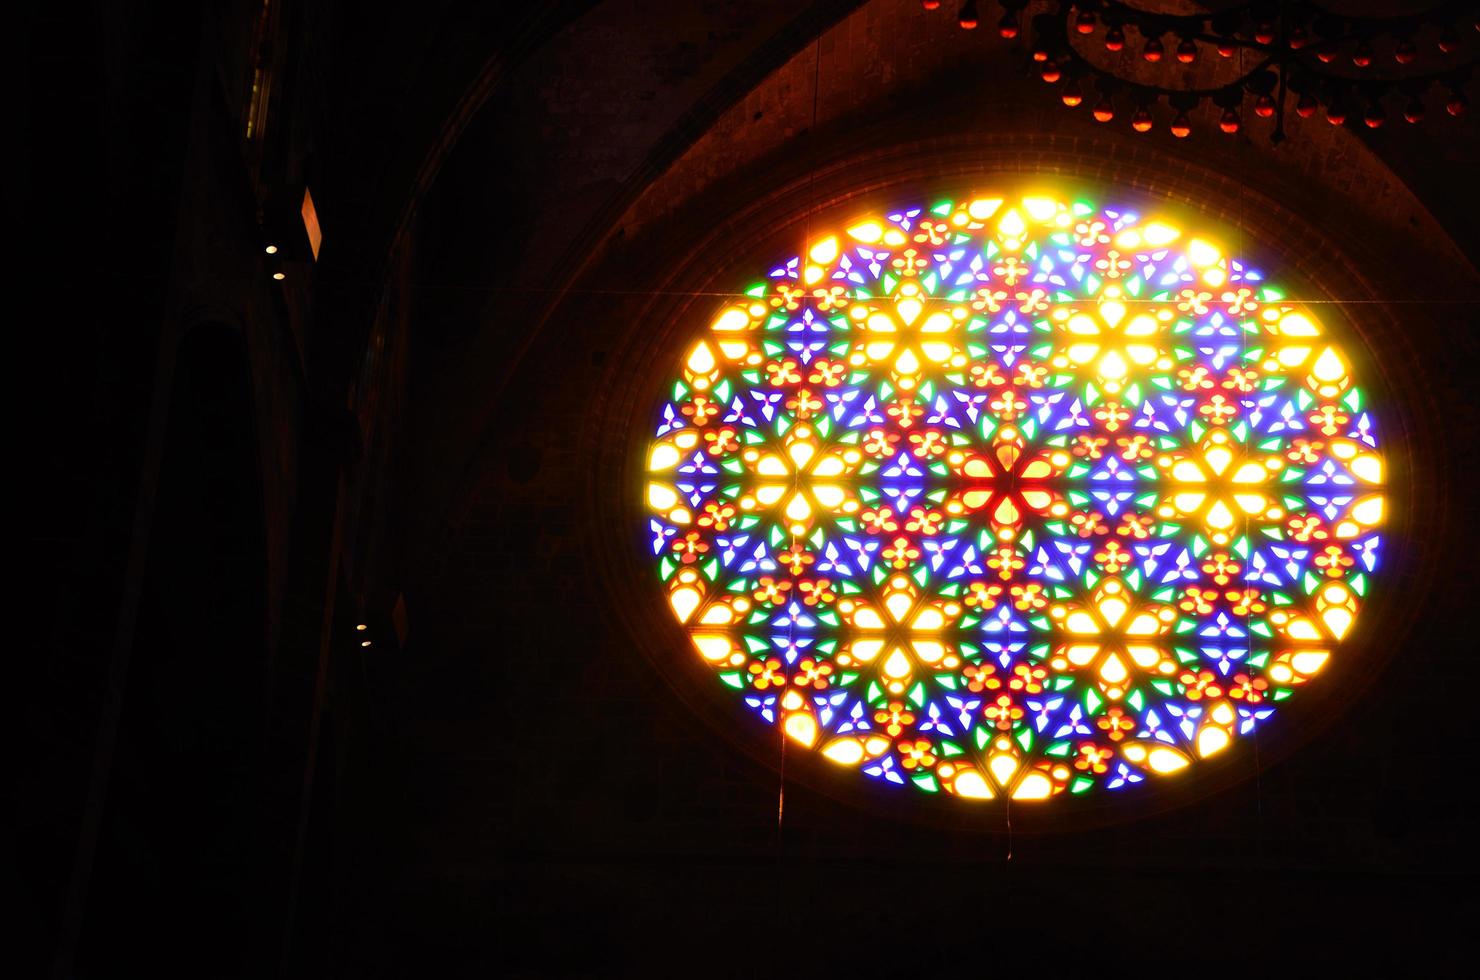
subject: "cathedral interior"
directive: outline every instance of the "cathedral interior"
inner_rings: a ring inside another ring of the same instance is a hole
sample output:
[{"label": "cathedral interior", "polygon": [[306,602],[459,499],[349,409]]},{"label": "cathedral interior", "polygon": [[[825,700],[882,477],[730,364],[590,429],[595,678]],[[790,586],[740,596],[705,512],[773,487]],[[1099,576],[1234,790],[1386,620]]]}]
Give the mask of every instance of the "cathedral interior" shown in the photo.
[{"label": "cathedral interior", "polygon": [[[1211,101],[1190,109],[1191,132],[1101,122],[1039,78],[1029,16],[1073,7],[1034,0],[1011,38],[990,1],[975,32],[916,0],[571,0],[358,5],[332,0],[36,4],[26,17],[20,173],[33,318],[43,428],[29,452],[27,607],[43,611],[12,694],[22,739],[9,798],[18,977],[219,976],[782,975],[1010,969],[1054,977],[1178,965],[1193,971],[1340,969],[1458,975],[1474,913],[1474,813],[1464,802],[1476,733],[1475,492],[1480,310],[1480,147],[1464,77],[1430,91],[1423,121],[1343,122],[1282,112],[1283,141],[1249,108],[1239,132],[1223,132]],[[851,211],[971,193],[1006,176],[1161,200],[1264,244],[1281,273],[1333,296],[1379,397],[1390,469],[1389,552],[1349,653],[1264,737],[1124,811],[1082,808],[1051,818],[880,788],[770,738],[698,667],[643,556],[647,518],[634,465],[681,347],[715,315],[713,295]],[[1473,5],[1462,5],[1459,64],[1480,48]],[[1229,4],[1141,4],[1176,16]],[[1375,19],[1404,4],[1347,4]],[[1185,74],[1221,70],[1209,55]]]}]

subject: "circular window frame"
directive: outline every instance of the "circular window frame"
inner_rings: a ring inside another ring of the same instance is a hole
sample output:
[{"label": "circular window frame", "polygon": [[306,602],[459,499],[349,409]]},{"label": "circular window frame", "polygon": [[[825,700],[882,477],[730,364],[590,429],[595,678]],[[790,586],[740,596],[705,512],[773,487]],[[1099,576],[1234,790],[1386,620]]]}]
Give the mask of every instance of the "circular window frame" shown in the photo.
[{"label": "circular window frame", "polygon": [[[997,815],[1008,809],[1019,832],[1061,832],[1129,821],[1190,804],[1244,782],[1302,747],[1328,727],[1375,683],[1419,615],[1419,604],[1408,600],[1426,577],[1410,550],[1415,463],[1428,461],[1430,445],[1411,436],[1423,429],[1423,401],[1407,388],[1419,353],[1362,263],[1312,221],[1229,176],[1179,160],[1173,168],[1098,152],[1082,138],[1057,149],[1030,139],[1000,136],[921,141],[839,160],[787,181],[740,180],[680,209],[631,247],[633,288],[646,294],[640,314],[615,343],[600,385],[603,440],[590,447],[599,457],[589,503],[603,589],[635,652],[711,730],[765,768],[840,802],[904,820],[959,830],[1001,832]],[[967,801],[888,786],[794,746],[783,749],[780,730],[760,723],[695,655],[683,627],[675,621],[642,556],[647,513],[640,494],[655,400],[668,380],[680,350],[704,332],[718,302],[711,293],[734,290],[737,277],[795,251],[811,227],[824,230],[901,203],[926,202],[1034,184],[1181,220],[1189,230],[1224,231],[1248,243],[1242,252],[1290,293],[1356,301],[1320,307],[1326,332],[1343,340],[1355,374],[1369,390],[1389,471],[1385,561],[1353,636],[1344,640],[1329,673],[1288,702],[1257,732],[1171,780],[1155,781],[1124,793],[1092,793],[1039,804]],[[718,201],[747,200],[716,219]]]}]

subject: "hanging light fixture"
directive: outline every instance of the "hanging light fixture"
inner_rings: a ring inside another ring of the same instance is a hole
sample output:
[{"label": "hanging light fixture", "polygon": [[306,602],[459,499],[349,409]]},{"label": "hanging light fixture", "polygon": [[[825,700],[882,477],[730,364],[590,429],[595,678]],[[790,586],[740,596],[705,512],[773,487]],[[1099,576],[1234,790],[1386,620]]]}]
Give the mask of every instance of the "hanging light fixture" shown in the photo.
[{"label": "hanging light fixture", "polygon": [[[1446,86],[1445,108],[1448,116],[1463,117],[1469,104],[1464,90],[1475,67],[1475,43],[1463,40],[1457,24],[1474,22],[1473,2],[1445,0],[1423,13],[1380,17],[1358,17],[1295,5],[1250,2],[1209,13],[1172,14],[1147,11],[1113,0],[1078,0],[1032,16],[1031,54],[1045,83],[1070,80],[1059,93],[1064,106],[1076,107],[1085,101],[1079,78],[1116,79],[1144,93],[1131,117],[1132,129],[1144,133],[1155,127],[1151,106],[1165,97],[1176,111],[1169,131],[1183,139],[1192,131],[1190,112],[1177,108],[1171,96],[1188,92],[1195,100],[1221,94],[1219,128],[1229,134],[1242,131],[1242,101],[1247,92],[1255,117],[1275,120],[1269,139],[1277,143],[1285,138],[1286,92],[1292,93],[1294,115],[1310,119],[1323,104],[1327,121],[1342,126],[1350,114],[1343,93],[1353,89],[1357,75],[1377,74],[1361,84],[1357,103],[1365,126],[1379,129],[1386,120],[1383,98],[1396,92],[1405,95],[1403,118],[1412,124],[1424,119],[1423,94],[1434,83]],[[1231,59],[1242,51],[1257,56],[1240,77],[1216,90],[1187,87],[1190,75],[1149,82],[1155,70],[1138,70],[1113,60],[1099,64],[1076,39],[1091,37],[1103,25],[1102,49],[1113,54],[1126,49],[1128,28],[1134,28],[1142,39],[1137,61],[1156,67],[1168,60],[1164,37],[1174,37],[1173,60],[1182,67],[1196,63],[1202,42],[1211,43],[1220,57]],[[997,34],[1010,41],[1023,35],[1026,0],[996,0],[1002,11]],[[1104,123],[1115,118],[1114,89],[1095,83],[1102,94],[1091,110],[1093,118]],[[958,6],[957,20],[962,29],[973,30],[981,23],[978,0],[966,0]],[[1410,73],[1401,77],[1381,77],[1378,60]],[[1416,38],[1438,38],[1426,55]],[[924,0],[922,8],[931,12],[943,6],[938,0]],[[1471,58],[1456,66],[1454,56],[1468,48]],[[1443,59],[1443,65],[1425,65],[1425,60]],[[1136,77],[1119,77],[1122,70]]]}]

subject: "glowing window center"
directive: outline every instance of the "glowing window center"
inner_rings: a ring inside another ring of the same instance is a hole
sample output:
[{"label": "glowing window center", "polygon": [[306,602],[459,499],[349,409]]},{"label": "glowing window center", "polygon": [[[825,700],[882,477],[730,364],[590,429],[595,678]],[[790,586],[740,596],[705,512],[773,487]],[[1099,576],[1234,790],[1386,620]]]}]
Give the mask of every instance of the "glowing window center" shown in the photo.
[{"label": "glowing window center", "polygon": [[819,237],[719,309],[707,332],[684,351],[646,455],[650,542],[660,583],[695,652],[760,720],[836,763],[884,782],[967,798],[1033,800],[1122,788],[1181,771],[1249,734],[1327,666],[1351,631],[1379,560],[1385,474],[1373,420],[1348,358],[1308,309],[1212,242],[1168,220],[1046,196],[993,195],[865,217]]}]

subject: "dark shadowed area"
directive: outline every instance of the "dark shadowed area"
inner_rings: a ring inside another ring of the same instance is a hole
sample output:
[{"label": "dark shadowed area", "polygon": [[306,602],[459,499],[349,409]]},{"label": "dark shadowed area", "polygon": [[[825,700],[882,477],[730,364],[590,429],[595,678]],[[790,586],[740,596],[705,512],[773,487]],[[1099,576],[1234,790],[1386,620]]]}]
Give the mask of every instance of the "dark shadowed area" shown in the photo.
[{"label": "dark shadowed area", "polygon": [[[10,868],[22,939],[7,976],[125,976],[884,975],[1020,970],[1047,977],[1158,969],[1465,974],[1475,914],[1475,812],[1466,806],[1476,720],[1476,380],[1480,367],[1480,143],[1473,114],[1453,118],[1438,87],[1418,125],[1289,117],[1279,146],[1260,119],[1227,136],[1211,102],[1192,111],[1192,136],[1144,133],[1066,107],[1029,61],[1031,38],[958,30],[952,8],[926,15],[917,0],[353,4],[332,0],[119,3],[78,10],[37,3],[25,16],[21,181],[28,262],[21,286],[43,301],[17,324],[37,350],[19,363],[45,424],[27,439],[25,533],[37,560],[17,604],[39,638],[19,650]],[[966,193],[1005,178],[1124,192],[1233,228],[1275,274],[1331,297],[1378,396],[1393,473],[1393,550],[1351,658],[1288,721],[1134,810],[1061,821],[927,807],[768,742],[712,690],[642,561],[644,510],[633,467],[676,353],[713,316],[715,299],[828,223],[881,204]],[[1473,60],[1480,45],[1471,14],[1456,60]],[[1218,63],[1206,57],[1187,76],[1215,83]]]}]

